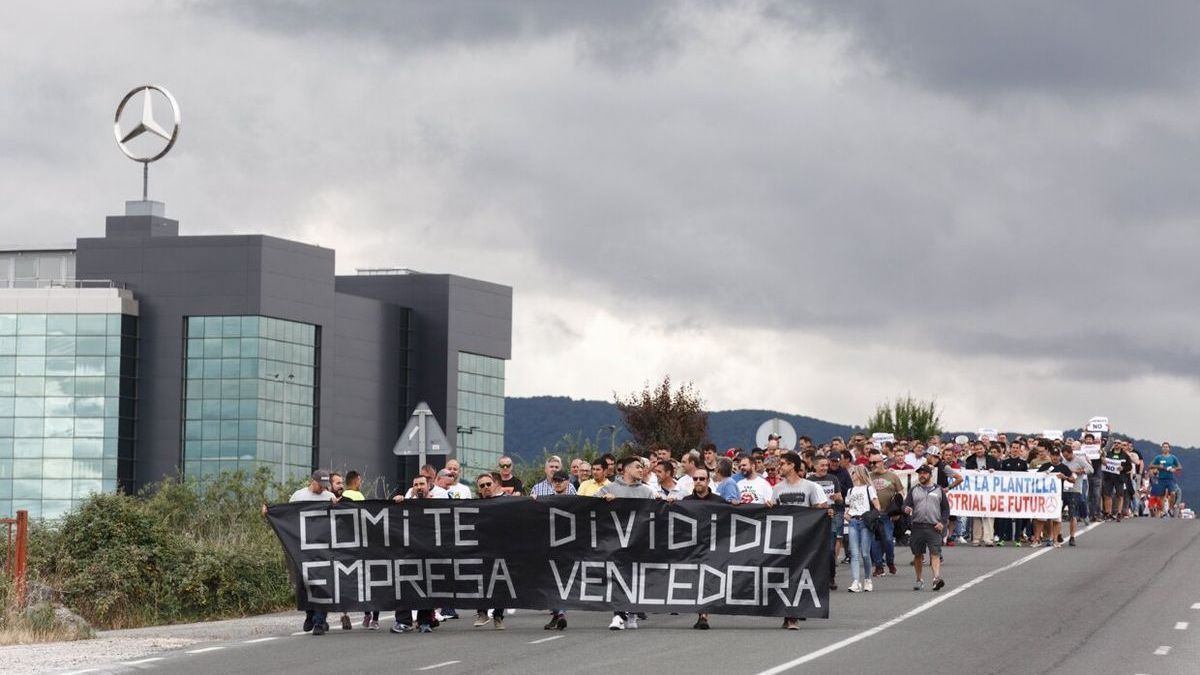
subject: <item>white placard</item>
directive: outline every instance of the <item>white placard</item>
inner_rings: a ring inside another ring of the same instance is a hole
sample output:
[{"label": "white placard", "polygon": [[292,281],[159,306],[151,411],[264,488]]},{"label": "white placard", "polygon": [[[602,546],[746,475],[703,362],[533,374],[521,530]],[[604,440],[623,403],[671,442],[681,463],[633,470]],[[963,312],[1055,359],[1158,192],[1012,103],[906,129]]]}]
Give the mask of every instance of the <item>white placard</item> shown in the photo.
[{"label": "white placard", "polygon": [[1098,444],[1083,444],[1081,449],[1087,459],[1093,461],[1099,459],[1102,453],[1102,447]]}]

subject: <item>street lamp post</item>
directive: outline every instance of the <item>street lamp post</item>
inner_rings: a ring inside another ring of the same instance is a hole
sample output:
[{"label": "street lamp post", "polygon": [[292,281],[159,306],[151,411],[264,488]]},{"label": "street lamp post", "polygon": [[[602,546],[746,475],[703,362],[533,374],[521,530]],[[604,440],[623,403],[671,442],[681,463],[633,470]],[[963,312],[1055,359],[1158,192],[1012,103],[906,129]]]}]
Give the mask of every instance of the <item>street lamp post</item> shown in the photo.
[{"label": "street lamp post", "polygon": [[617,425],[613,424],[609,424],[601,427],[599,431],[608,430],[610,434],[610,454],[615,454],[615,433],[618,427]]},{"label": "street lamp post", "polygon": [[286,383],[290,383],[294,381],[295,375],[290,373],[285,376],[281,373],[274,373],[272,376],[275,381],[279,383],[281,387],[282,409],[281,449],[280,466],[280,481],[281,485],[286,484],[286,478],[285,474],[286,468],[288,410],[287,403],[287,388]]}]

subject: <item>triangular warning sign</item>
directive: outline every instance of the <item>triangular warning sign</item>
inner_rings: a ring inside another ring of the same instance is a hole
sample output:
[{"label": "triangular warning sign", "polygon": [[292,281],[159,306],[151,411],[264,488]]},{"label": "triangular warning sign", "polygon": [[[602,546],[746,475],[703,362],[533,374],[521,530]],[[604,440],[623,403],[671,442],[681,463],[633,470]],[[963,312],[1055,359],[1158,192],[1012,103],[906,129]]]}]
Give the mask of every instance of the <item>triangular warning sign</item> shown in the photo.
[{"label": "triangular warning sign", "polygon": [[393,454],[400,456],[418,456],[422,454],[422,441],[424,444],[424,455],[446,455],[450,452],[451,448],[446,436],[429,406],[424,402],[420,402],[416,407],[408,423],[393,448]]}]

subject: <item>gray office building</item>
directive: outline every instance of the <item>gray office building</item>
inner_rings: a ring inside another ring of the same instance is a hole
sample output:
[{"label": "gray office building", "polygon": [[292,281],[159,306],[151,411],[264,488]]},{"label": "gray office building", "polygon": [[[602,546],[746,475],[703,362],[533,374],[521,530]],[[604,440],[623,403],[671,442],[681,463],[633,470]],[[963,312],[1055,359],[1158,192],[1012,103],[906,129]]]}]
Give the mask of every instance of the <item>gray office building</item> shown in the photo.
[{"label": "gray office building", "polygon": [[401,270],[367,270],[353,276],[335,276],[334,250],[263,235],[180,236],[178,222],[167,218],[159,202],[129,202],[124,216],[107,217],[105,236],[79,238],[74,249],[0,251],[0,516],[25,508],[35,517],[55,517],[95,491],[135,490],[168,476],[203,477],[266,466],[285,481],[296,481],[316,467],[362,472],[370,485],[393,484],[416,472],[415,460],[395,457],[392,449],[417,403],[427,401],[468,475],[494,467],[503,450],[505,361],[511,357],[511,288],[465,277]]}]

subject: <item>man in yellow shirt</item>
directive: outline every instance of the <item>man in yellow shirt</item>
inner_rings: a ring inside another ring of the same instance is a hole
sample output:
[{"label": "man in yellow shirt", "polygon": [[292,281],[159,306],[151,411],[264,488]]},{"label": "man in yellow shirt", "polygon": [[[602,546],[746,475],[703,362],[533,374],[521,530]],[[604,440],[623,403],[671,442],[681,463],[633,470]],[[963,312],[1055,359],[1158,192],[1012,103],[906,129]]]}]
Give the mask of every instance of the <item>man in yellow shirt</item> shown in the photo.
[{"label": "man in yellow shirt", "polygon": [[594,496],[600,489],[609,484],[604,461],[597,459],[591,463],[591,479],[582,482],[577,490],[577,494],[581,496]]},{"label": "man in yellow shirt", "polygon": [[342,492],[342,497],[354,501],[363,501],[365,498],[361,492],[362,476],[357,471],[351,470],[345,475],[345,488]]},{"label": "man in yellow shirt", "polygon": [[[341,498],[353,501],[362,501],[366,498],[361,491],[362,477],[359,472],[352,470],[345,475],[344,488],[341,494]],[[364,613],[362,626],[370,630],[379,630],[378,619],[379,611],[369,611]],[[347,615],[343,613],[343,629],[349,629],[350,621]]]}]

